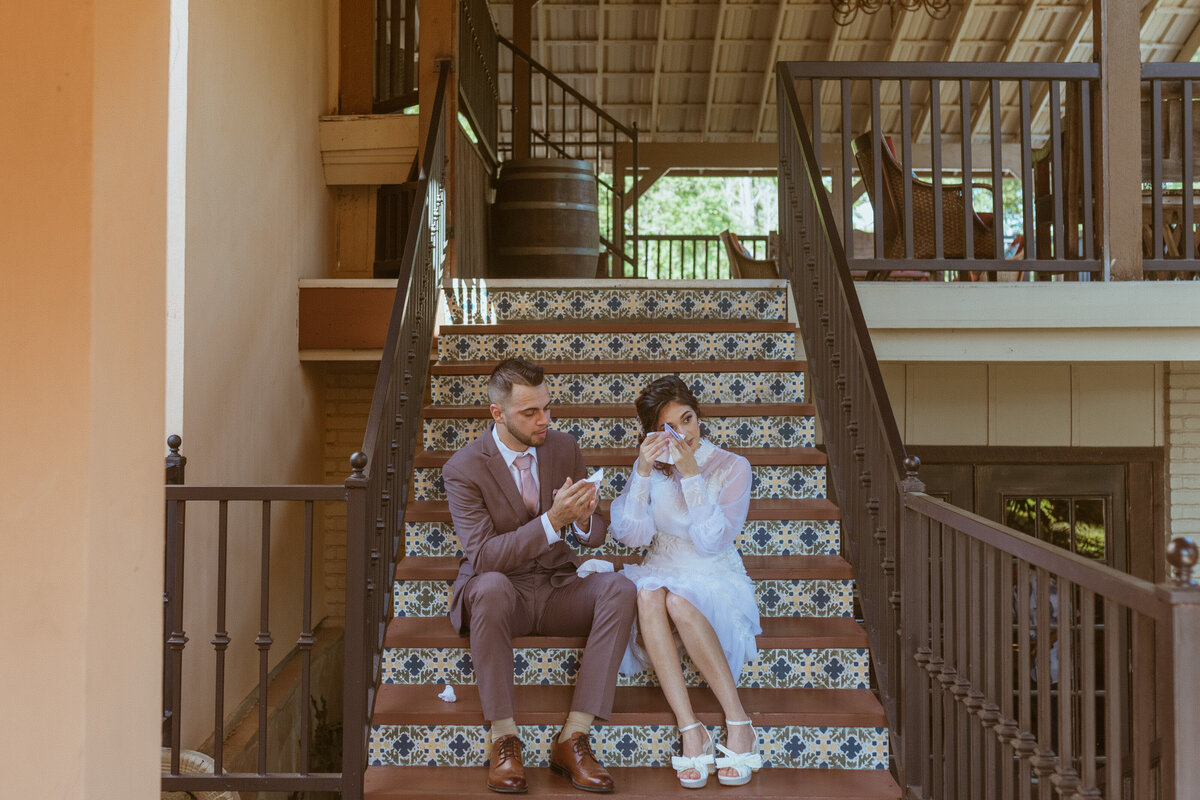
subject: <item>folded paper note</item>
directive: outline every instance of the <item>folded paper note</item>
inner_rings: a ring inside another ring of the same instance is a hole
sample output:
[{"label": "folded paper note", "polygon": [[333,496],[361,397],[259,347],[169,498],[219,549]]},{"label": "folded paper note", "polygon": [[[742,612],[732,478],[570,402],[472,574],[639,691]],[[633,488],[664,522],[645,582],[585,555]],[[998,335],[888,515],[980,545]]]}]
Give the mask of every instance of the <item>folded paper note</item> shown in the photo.
[{"label": "folded paper note", "polygon": [[577,568],[577,576],[582,578],[593,573],[613,572],[615,568],[613,563],[602,559],[593,558],[582,562]]}]

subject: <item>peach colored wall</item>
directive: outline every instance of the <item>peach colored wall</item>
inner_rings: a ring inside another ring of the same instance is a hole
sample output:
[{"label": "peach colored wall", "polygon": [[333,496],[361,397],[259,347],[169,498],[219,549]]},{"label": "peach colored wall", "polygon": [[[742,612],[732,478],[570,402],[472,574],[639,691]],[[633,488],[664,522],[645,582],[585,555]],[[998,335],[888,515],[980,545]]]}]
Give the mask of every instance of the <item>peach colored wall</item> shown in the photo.
[{"label": "peach colored wall", "polygon": [[[329,251],[328,193],[322,178],[317,121],[326,104],[326,0],[206,0],[189,4],[183,434],[188,483],[320,483],[322,478],[322,401],[320,383],[297,359],[297,280],[323,274]],[[209,641],[215,631],[216,579],[215,508],[188,507],[187,631],[191,639],[185,664],[184,742],[194,747],[213,730],[214,659]],[[229,633],[233,641],[228,652],[225,707],[227,715],[257,686],[259,654],[253,643],[259,630],[258,601],[261,509],[241,503],[230,507]],[[282,503],[273,511],[271,545],[271,666],[294,648],[299,630],[302,565],[302,507]],[[314,607],[324,609],[322,576],[316,574]]]},{"label": "peach colored wall", "polygon": [[162,453],[167,61],[167,7],[151,0],[96,0],[92,4],[48,0],[37,4],[0,4],[0,92],[7,110],[0,118],[6,168],[0,191],[0,406],[4,413],[4,458],[0,459],[0,505],[7,552],[0,566],[0,673],[7,688],[1,736],[5,797],[108,798],[157,797],[162,563]]}]

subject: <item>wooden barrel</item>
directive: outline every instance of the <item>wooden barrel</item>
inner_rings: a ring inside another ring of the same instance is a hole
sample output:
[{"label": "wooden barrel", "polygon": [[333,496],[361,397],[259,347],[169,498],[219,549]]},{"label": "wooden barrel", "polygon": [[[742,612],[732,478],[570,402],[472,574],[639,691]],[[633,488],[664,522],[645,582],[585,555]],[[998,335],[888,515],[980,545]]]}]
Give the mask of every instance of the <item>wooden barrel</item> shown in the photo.
[{"label": "wooden barrel", "polygon": [[487,275],[494,277],[564,277],[593,278],[596,273],[599,248],[598,182],[587,161],[546,158],[509,160],[502,165],[492,212],[494,255]]}]

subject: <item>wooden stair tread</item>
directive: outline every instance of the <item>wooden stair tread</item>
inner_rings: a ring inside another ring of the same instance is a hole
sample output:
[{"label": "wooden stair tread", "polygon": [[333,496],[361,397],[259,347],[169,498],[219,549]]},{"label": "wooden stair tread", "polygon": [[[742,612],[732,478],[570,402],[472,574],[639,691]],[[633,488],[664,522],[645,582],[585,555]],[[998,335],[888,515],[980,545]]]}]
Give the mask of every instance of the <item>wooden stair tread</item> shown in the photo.
[{"label": "wooden stair tread", "polygon": [[623,320],[615,322],[608,322],[600,320],[567,320],[558,321],[520,321],[477,324],[449,324],[438,327],[441,336],[455,335],[565,333],[580,334],[645,333],[706,333],[717,334],[741,332],[799,332],[794,323],[784,320]]},{"label": "wooden stair tread", "polygon": [[[870,689],[779,689],[761,688],[740,693],[744,707],[755,724],[765,726],[789,725],[823,727],[886,727],[886,717],[878,700]],[[383,684],[376,696],[372,725],[481,725],[485,722],[477,685],[454,686],[458,701],[448,704],[438,697],[441,686]],[[611,716],[607,725],[674,725],[674,718],[660,687],[617,687]],[[523,725],[560,725],[571,705],[574,686],[523,686],[515,686],[515,721]],[[723,713],[712,692],[693,692],[692,701],[699,720],[708,725],[723,725]]]},{"label": "wooden stair tread", "polygon": [[[859,623],[849,617],[764,617],[759,620],[763,631],[755,640],[760,648],[790,649],[860,649],[869,646],[865,631]],[[389,621],[385,635],[385,648],[466,647],[469,639],[456,633],[446,616],[432,617],[395,617]],[[541,636],[526,636],[514,638],[514,647],[539,648],[562,647],[582,647],[587,637]]]},{"label": "wooden stair tread", "polygon": [[[794,373],[807,371],[807,362],[802,360],[631,360],[562,361],[552,360],[547,361],[531,360],[549,374],[634,373],[669,373],[768,372]],[[432,375],[489,375],[499,361],[473,361],[439,362],[432,366]]]},{"label": "wooden stair tread", "polygon": [[[827,462],[827,455],[816,447],[793,447],[791,448],[726,448],[746,458],[753,466],[792,466],[813,465],[824,466]],[[631,466],[638,453],[637,448],[593,448],[582,450],[585,463],[591,466]],[[427,450],[419,453],[414,457],[414,468],[441,467],[456,451]]]},{"label": "wooden stair tread", "polygon": [[[805,498],[801,499],[775,499],[751,500],[747,520],[798,520],[811,521],[840,520],[841,516],[838,506],[826,498]],[[450,515],[446,501],[413,501],[408,504],[405,515],[405,522],[450,522]],[[611,501],[601,499],[600,506],[606,513]]]},{"label": "wooden stair tread", "polygon": [[[748,575],[753,580],[773,579],[786,580],[824,579],[829,580],[852,580],[854,576],[850,564],[839,555],[749,555],[742,559]],[[398,561],[394,575],[396,580],[454,580],[458,573],[460,560],[453,556],[407,556]],[[607,555],[598,557],[620,566],[629,563],[640,563],[641,555]],[[586,551],[581,550],[581,555],[586,555]]]},{"label": "wooden stair tread", "polygon": [[[758,417],[770,415],[783,416],[815,416],[815,405],[806,403],[724,403],[720,404],[701,404],[701,416],[740,417]],[[636,412],[631,404],[553,404],[553,416],[559,418],[585,417],[590,418],[613,417],[622,419],[636,417]],[[481,404],[468,406],[438,405],[426,405],[423,410],[423,418],[480,418],[491,419],[489,407]]]},{"label": "wooden stair tread", "polygon": [[[723,800],[770,800],[774,798],[793,800],[897,800],[903,795],[888,770],[779,769],[763,769],[746,785],[735,789],[719,785],[714,778],[704,789],[693,790],[681,788],[673,771],[664,767],[609,767],[616,786],[615,796],[632,800],[652,800],[665,797],[716,798]],[[485,789],[487,767],[454,768],[423,767],[369,767],[365,774],[365,799],[370,800],[441,800],[445,798],[496,798],[496,794]],[[572,787],[567,779],[551,773],[548,768],[526,768],[529,793],[521,796],[575,800],[585,795]]]}]

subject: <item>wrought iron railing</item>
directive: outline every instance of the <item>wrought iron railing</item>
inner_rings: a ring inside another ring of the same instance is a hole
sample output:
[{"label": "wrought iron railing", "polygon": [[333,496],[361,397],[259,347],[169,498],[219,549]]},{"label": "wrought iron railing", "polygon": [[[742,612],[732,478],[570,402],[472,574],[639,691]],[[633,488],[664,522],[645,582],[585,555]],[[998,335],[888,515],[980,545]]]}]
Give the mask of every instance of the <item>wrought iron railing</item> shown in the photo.
[{"label": "wrought iron railing", "polygon": [[1143,108],[1143,268],[1148,277],[1200,278],[1200,221],[1196,213],[1200,159],[1200,96],[1196,91],[1200,81],[1200,63],[1142,64]]},{"label": "wrought iron railing", "polygon": [[375,0],[375,68],[373,109],[375,113],[391,113],[418,104],[418,1],[414,0]]},{"label": "wrought iron railing", "polygon": [[[445,184],[447,123],[444,112],[449,63],[442,61],[430,130],[426,141],[393,306],[362,449],[351,457],[352,473],[344,485],[282,486],[166,486],[166,539],[164,705],[164,745],[171,748],[171,765],[162,777],[162,791],[216,792],[226,790],[263,792],[338,791],[345,800],[361,800],[369,731],[368,722],[380,676],[384,629],[391,613],[391,579],[398,554],[398,538],[404,513],[436,314],[436,304],[447,237]],[[260,651],[257,773],[233,774],[224,771],[224,653],[230,642],[225,627],[225,594],[229,503],[259,503],[262,509],[261,541],[260,630],[255,642]],[[341,772],[320,774],[308,772],[311,719],[307,706],[313,629],[311,617],[314,503],[345,502],[347,506],[346,603]],[[184,628],[185,505],[201,502],[218,504],[217,630],[212,640],[217,663],[213,721],[216,774],[180,774],[183,651],[188,640]],[[301,701],[299,771],[292,773],[271,772],[267,730],[268,661],[273,641],[269,626],[269,567],[272,503],[304,503],[304,572],[300,611]]]},{"label": "wrought iron railing", "polygon": [[[654,279],[679,279],[696,280],[729,279],[731,274],[728,255],[718,235],[666,235],[644,234],[638,236],[638,261],[633,274],[625,277],[638,277]],[[769,236],[764,235],[739,235],[738,240],[751,257],[757,259],[768,259]]]},{"label": "wrought iron railing", "polygon": [[498,162],[499,71],[499,50],[498,35],[486,0],[461,0],[459,18],[459,55],[457,71],[457,80],[460,110],[469,120],[478,140],[477,144],[494,170]]},{"label": "wrought iron railing", "polygon": [[[787,66],[802,106],[808,109],[811,142],[835,142],[836,155],[814,149],[818,167],[834,173],[829,190],[852,270],[877,278],[896,270],[925,270],[965,279],[976,273],[1014,272],[1046,278],[1056,273],[1076,279],[1102,275],[1094,187],[1093,97],[1100,79],[1097,64],[980,64],[799,62]],[[858,181],[865,188],[871,213],[868,221],[856,209]],[[851,237],[856,224],[873,229],[865,236]],[[1004,113],[1004,105],[1015,103],[1020,111],[1015,117]],[[1006,236],[1005,214],[1018,221]],[[870,242],[865,252],[854,241]],[[928,179],[915,176],[917,167]]]},{"label": "wrought iron railing", "polygon": [[[531,73],[531,108],[521,109],[515,90],[510,107],[500,109],[508,115],[507,133],[501,136],[500,152],[503,159],[517,157],[553,157],[590,161],[597,176],[600,192],[599,202],[601,247],[608,254],[611,274],[617,277],[635,273],[638,263],[638,217],[635,187],[615,177],[618,173],[614,160],[618,145],[629,145],[632,163],[624,166],[635,185],[638,173],[638,132],[636,126],[626,126],[503,36],[498,41],[511,56],[515,73],[517,64],[524,65]],[[523,113],[529,120],[529,141],[519,142],[515,139]]]},{"label": "wrought iron railing", "polygon": [[991,522],[925,495],[917,474],[919,461],[906,453],[886,392],[789,64],[780,64],[777,73],[780,162],[780,269],[791,283],[805,347],[811,390],[825,432],[831,483],[842,513],[843,548],[854,569],[871,650],[874,680],[887,716],[896,772],[906,797],[934,799],[972,797],[1185,797],[1200,783],[1200,763],[1192,752],[1200,732],[1194,713],[1200,694],[1189,673],[1200,654],[1200,592],[1189,575],[1198,550],[1189,540],[1169,547],[1174,583],[1158,586],[1050,547],[1015,530]]}]

